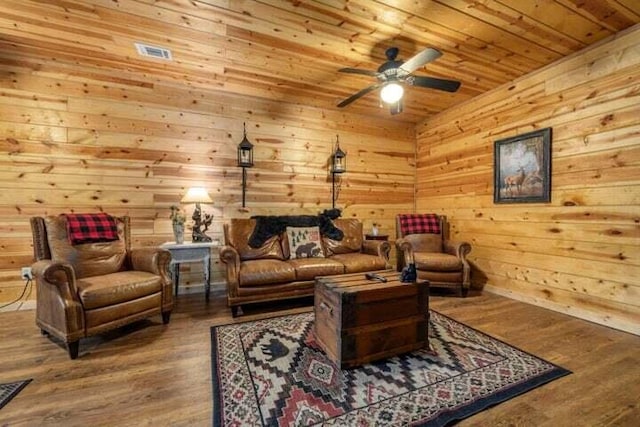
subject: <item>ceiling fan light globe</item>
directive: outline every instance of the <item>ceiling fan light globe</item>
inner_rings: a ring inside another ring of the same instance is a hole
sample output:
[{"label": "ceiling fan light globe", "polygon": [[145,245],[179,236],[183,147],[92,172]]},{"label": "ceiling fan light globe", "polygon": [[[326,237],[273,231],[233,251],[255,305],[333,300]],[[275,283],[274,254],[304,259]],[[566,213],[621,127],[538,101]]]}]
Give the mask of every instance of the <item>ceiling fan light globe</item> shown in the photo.
[{"label": "ceiling fan light globe", "polygon": [[404,91],[403,87],[397,83],[389,83],[383,87],[380,93],[380,98],[381,96],[382,101],[388,104],[392,104],[397,102],[403,97]]}]

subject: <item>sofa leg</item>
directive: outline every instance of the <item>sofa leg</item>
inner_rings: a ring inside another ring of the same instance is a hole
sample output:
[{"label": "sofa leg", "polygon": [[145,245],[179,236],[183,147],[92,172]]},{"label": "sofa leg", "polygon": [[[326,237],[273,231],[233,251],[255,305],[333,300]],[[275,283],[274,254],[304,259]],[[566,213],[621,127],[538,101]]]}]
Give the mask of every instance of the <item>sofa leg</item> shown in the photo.
[{"label": "sofa leg", "polygon": [[468,288],[462,287],[461,290],[461,297],[466,298],[468,294],[469,290]]},{"label": "sofa leg", "polygon": [[45,336],[49,336],[49,332],[43,329],[40,329],[40,331],[41,335]]},{"label": "sofa leg", "polygon": [[79,341],[73,341],[75,342],[71,342],[67,343],[68,351],[70,359],[74,360],[78,357],[79,349]]},{"label": "sofa leg", "polygon": [[163,324],[168,324],[170,320],[171,315],[171,311],[167,311],[169,312],[162,312],[162,316]]},{"label": "sofa leg", "polygon": [[238,316],[243,314],[241,306],[231,306],[231,311],[233,319],[234,318]]}]

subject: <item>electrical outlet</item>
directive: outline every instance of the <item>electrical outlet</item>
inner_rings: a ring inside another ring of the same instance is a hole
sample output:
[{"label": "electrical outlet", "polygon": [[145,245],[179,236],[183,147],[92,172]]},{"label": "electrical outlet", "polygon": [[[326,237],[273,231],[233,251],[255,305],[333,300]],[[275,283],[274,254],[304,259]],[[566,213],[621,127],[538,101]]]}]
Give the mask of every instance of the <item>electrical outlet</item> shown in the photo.
[{"label": "electrical outlet", "polygon": [[27,280],[31,280],[33,279],[31,267],[22,267],[21,271],[21,275],[22,279]]}]

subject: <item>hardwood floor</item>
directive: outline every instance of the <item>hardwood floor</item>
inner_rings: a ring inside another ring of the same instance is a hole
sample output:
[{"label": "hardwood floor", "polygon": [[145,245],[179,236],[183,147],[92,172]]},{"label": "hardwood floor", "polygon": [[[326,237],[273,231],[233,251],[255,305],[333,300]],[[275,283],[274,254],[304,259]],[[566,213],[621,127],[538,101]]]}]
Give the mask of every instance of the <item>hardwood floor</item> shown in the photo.
[{"label": "hardwood floor", "polygon": [[[68,426],[134,425],[209,426],[212,419],[210,348],[210,326],[233,321],[222,295],[214,295],[207,306],[202,295],[179,295],[170,325],[163,325],[159,316],[102,336],[81,341],[79,358],[72,362],[63,348],[41,335],[34,323],[34,311],[0,312],[0,382],[32,378],[33,382],[0,411],[0,425],[21,426],[63,425]],[[461,422],[459,426],[625,426],[638,425],[640,386],[640,337],[618,331],[485,292],[465,298],[436,296],[431,297],[431,308],[527,351],[572,370],[572,374],[510,400]],[[248,311],[241,321],[273,315],[274,306],[261,306]],[[309,305],[276,307],[290,312],[307,311]]]}]

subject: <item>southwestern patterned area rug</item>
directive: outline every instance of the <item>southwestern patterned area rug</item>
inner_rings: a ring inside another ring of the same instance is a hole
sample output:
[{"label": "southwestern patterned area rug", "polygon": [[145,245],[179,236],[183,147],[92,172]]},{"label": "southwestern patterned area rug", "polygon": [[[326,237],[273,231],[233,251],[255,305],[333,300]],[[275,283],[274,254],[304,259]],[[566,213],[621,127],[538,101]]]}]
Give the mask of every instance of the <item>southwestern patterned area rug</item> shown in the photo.
[{"label": "southwestern patterned area rug", "polygon": [[27,385],[31,382],[31,379],[26,380],[9,383],[0,383],[0,410],[23,389]]},{"label": "southwestern patterned area rug", "polygon": [[316,425],[349,426],[403,426],[407,425],[440,426],[459,420],[570,373],[566,370],[509,345],[436,312],[431,310],[429,336],[431,349],[417,351],[349,370],[341,370],[328,360],[314,340],[313,327],[314,313],[305,313],[211,328],[214,413],[213,426],[303,426]]}]

